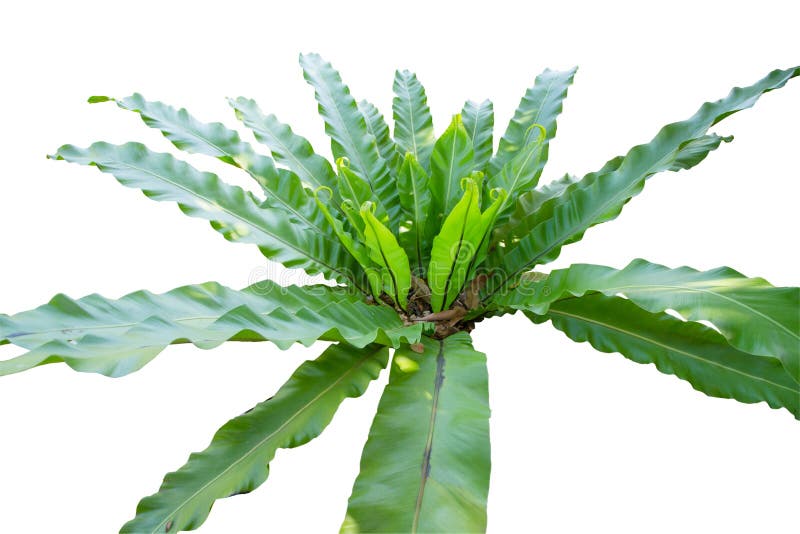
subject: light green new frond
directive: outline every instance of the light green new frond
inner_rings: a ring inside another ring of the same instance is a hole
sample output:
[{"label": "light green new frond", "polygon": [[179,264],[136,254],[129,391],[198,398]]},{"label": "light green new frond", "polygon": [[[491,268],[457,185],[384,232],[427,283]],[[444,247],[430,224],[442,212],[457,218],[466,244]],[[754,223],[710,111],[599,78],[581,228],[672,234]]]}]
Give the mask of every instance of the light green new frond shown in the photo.
[{"label": "light green new frond", "polygon": [[434,238],[431,253],[431,259],[428,271],[428,281],[431,291],[431,305],[434,312],[448,308],[461,291],[470,269],[471,261],[481,244],[483,222],[480,207],[480,180],[483,176],[479,174],[471,178],[464,178],[464,195],[446,218],[438,235]]},{"label": "light green new frond", "polygon": [[[330,202],[331,194],[330,190],[323,188],[321,190],[328,193],[327,198],[320,198],[319,191],[314,192],[316,204],[318,208],[325,218],[344,247],[359,264],[366,275],[371,291],[372,295],[376,300],[379,299],[382,292],[382,284],[379,271],[375,264],[370,260],[368,251],[363,243],[365,240],[357,241],[344,227],[343,222],[335,217],[328,208],[327,202]],[[363,233],[357,221],[352,221],[355,225],[360,237]]]},{"label": "light green new frond", "polygon": [[400,308],[406,310],[408,295],[411,286],[411,275],[409,262],[407,254],[398,243],[394,234],[376,218],[373,212],[375,206],[368,202],[363,205],[360,211],[361,216],[364,222],[364,231],[366,243],[373,261],[382,268],[382,277],[386,291]]}]

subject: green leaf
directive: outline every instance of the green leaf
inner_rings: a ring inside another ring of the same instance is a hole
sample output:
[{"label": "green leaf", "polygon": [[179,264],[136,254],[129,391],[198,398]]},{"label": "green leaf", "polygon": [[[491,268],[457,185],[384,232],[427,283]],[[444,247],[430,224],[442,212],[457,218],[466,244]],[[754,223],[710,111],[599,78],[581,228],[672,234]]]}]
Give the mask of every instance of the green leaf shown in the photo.
[{"label": "green leaf", "polygon": [[405,218],[411,222],[408,231],[400,234],[401,242],[406,241],[409,245],[404,247],[409,253],[418,277],[424,277],[425,267],[430,251],[430,230],[432,226],[429,222],[429,212],[431,204],[431,199],[429,187],[429,176],[418,162],[413,153],[407,152],[399,171],[397,185],[401,204]]},{"label": "green leaf", "polygon": [[481,237],[477,247],[477,251],[474,257],[471,261],[467,276],[467,280],[473,279],[475,273],[475,269],[483,263],[487,257],[492,230],[501,211],[506,204],[508,196],[505,190],[501,189],[493,189],[489,191],[490,204],[481,215]]},{"label": "green leaf", "polygon": [[689,381],[695,389],[713,397],[731,398],[745,403],[766,402],[772,408],[785,408],[800,420],[800,387],[785,371],[777,359],[750,355],[731,347],[721,335],[699,323],[684,322],[665,313],[653,314],[624,299],[596,294],[554,302],[548,313],[553,325],[575,341],[587,341],[601,352],[618,352],[637,363],[654,363],[659,371]]},{"label": "green leaf", "polygon": [[192,116],[183,108],[179,110],[160,102],[147,101],[141,94],[137,94],[115,101],[119,107],[139,114],[145,124],[161,131],[164,136],[178,148],[187,152],[207,155],[244,170],[259,184],[268,196],[267,206],[278,205],[308,225],[324,233],[324,225],[315,205],[297,176],[282,169],[276,169],[272,161],[269,157],[256,153],[251,145],[241,140],[239,134],[220,123],[203,123]]},{"label": "green leaf", "polygon": [[547,201],[560,195],[570,186],[579,181],[579,177],[569,174],[565,175],[542,186],[522,194],[518,198],[517,207],[515,211],[517,215],[516,219],[512,218],[512,224],[519,224],[520,219],[529,216],[534,216],[541,206]]},{"label": "green leaf", "polygon": [[396,347],[402,342],[414,343],[422,333],[419,327],[405,327],[396,312],[387,306],[369,305],[360,296],[345,288],[319,285],[282,287],[270,281],[261,281],[239,292],[214,283],[185,286],[158,296],[142,290],[114,301],[95,294],[76,300],[60,294],[41,307],[12,316],[0,316],[0,345],[9,342],[30,350],[26,354],[0,362],[0,376],[23,371],[39,365],[63,361],[75,370],[117,377],[137,371],[170,344],[189,342],[202,349],[211,349],[226,341],[270,341],[283,350],[298,342],[307,346],[318,340],[343,341],[360,348],[374,342]]},{"label": "green leaf", "polygon": [[609,296],[621,294],[637,305],[651,312],[661,312],[672,308],[690,321],[709,320],[733,346],[740,350],[754,355],[778,358],[790,374],[800,383],[800,288],[774,287],[762,278],[748,278],[727,267],[702,272],[686,267],[674,269],[637,259],[621,270],[595,265],[577,264],[565,269],[553,271],[547,278],[534,281],[522,280],[517,289],[495,299],[498,305],[543,314],[554,301],[569,296],[582,296],[589,292],[601,292]]},{"label": "green leaf", "polygon": [[488,181],[488,187],[502,189],[508,193],[499,209],[499,216],[502,216],[506,209],[513,206],[520,193],[536,186],[541,170],[540,164],[544,149],[545,131],[540,125],[531,126],[531,132],[538,135],[534,140],[529,140],[523,148],[507,163],[503,167],[500,172],[491,177]]},{"label": "green leaf", "polygon": [[278,449],[299,447],[320,435],[330,422],[344,399],[361,396],[388,362],[388,349],[374,345],[359,349],[345,345],[333,345],[317,359],[303,363],[275,395],[222,426],[204,451],[190,455],[187,463],[177,471],[167,474],[158,492],[141,500],[136,511],[136,517],[123,526],[122,533],[151,533],[174,532],[197,529],[206,519],[216,499],[251,492],[268,479],[269,465]]},{"label": "green leaf", "polygon": [[[365,273],[373,296],[376,300],[379,299],[382,293],[382,283],[379,271],[371,260],[367,248],[361,243],[365,240],[356,241],[353,237],[344,227],[343,222],[332,215],[327,205],[330,199],[324,200],[319,198],[319,192],[315,192],[315,198],[318,208],[332,228],[342,244],[345,248],[361,266]],[[330,194],[330,189],[322,188]],[[356,228],[360,231],[360,226]]]},{"label": "green leaf", "polygon": [[[512,214],[508,223],[498,228],[496,234],[508,242],[512,242],[524,236],[540,223],[551,218],[556,201],[549,202],[561,195],[570,188],[574,189],[579,181],[584,185],[589,184],[589,175],[582,180],[575,176],[568,174],[541,187],[523,193],[517,198],[515,210]],[[680,170],[688,169],[704,160],[710,152],[718,148],[722,142],[729,142],[733,140],[733,136],[722,137],[716,134],[708,134],[692,141],[681,147],[668,170],[676,172]],[[595,178],[606,173],[616,170],[624,159],[621,155],[605,163],[601,170],[591,174]]]},{"label": "green leaf", "polygon": [[473,169],[479,171],[485,171],[493,152],[493,136],[494,116],[493,105],[491,101],[487,99],[479,103],[474,102],[470,100],[465,103],[461,113],[464,126],[470,138],[473,148],[474,153],[473,158]]},{"label": "green leaf", "polygon": [[376,140],[377,147],[380,154],[390,172],[393,177],[397,159],[399,155],[397,146],[391,137],[389,128],[383,116],[376,106],[365,100],[358,101],[358,108],[365,119],[368,131]]},{"label": "green leaf", "polygon": [[494,176],[525,147],[528,131],[533,124],[538,124],[545,128],[546,133],[542,148],[542,154],[537,173],[537,178],[547,161],[549,141],[555,137],[557,126],[556,120],[562,110],[563,102],[567,95],[567,91],[573,80],[577,67],[564,71],[555,71],[547,69],[536,77],[534,85],[525,92],[503,136],[500,140],[497,152],[490,162],[490,176]]},{"label": "green leaf", "polygon": [[52,158],[96,167],[103,172],[112,174],[123,186],[141,189],[152,200],[177,202],[184,213],[211,221],[212,226],[228,240],[257,244],[265,256],[286,266],[302,268],[311,274],[320,273],[339,281],[347,281],[358,268],[334,238],[303,225],[288,213],[275,206],[269,210],[260,208],[258,200],[241,188],[224,183],[214,174],[200,171],[168,154],[152,152],[139,142],[116,145],[101,142],[84,149],[70,145],[62,146]]},{"label": "green leaf", "polygon": [[373,213],[374,205],[366,202],[362,207],[360,212],[365,226],[365,234],[366,244],[370,251],[370,256],[374,262],[380,266],[385,279],[384,286],[387,292],[401,309],[406,309],[408,295],[411,285],[411,275],[408,257],[404,250],[400,247],[394,234],[377,219]]},{"label": "green leaf", "polygon": [[424,88],[415,75],[407,70],[399,71],[395,72],[393,87],[395,95],[393,102],[393,117],[395,122],[394,139],[401,152],[400,157],[404,156],[408,152],[412,153],[423,168],[428,168],[431,154],[435,140],[433,123]]},{"label": "green leaf", "polygon": [[439,226],[438,222],[448,215],[460,197],[460,189],[459,185],[462,179],[469,176],[473,169],[473,150],[469,135],[465,129],[460,115],[454,115],[451,123],[434,145],[431,162],[430,189],[433,201],[431,215],[434,226]]},{"label": "green leaf", "polygon": [[294,133],[289,126],[280,122],[274,114],[265,115],[253,99],[239,98],[228,100],[237,117],[244,125],[252,130],[256,139],[268,147],[276,160],[295,173],[305,183],[315,188],[322,187],[336,188],[336,176],[327,159],[315,153],[311,144],[307,139]]},{"label": "green leaf", "polygon": [[419,354],[407,347],[395,351],[388,385],[384,391],[362,455],[360,473],[354,484],[342,530],[346,534],[377,532],[484,532],[486,527],[486,507],[489,484],[490,461],[488,383],[485,354],[473,350],[468,334],[462,332],[438,341],[423,337],[424,352]]},{"label": "green leaf", "polygon": [[346,200],[341,203],[341,210],[350,225],[351,229],[356,231],[359,239],[363,244],[366,241],[363,221],[360,215],[359,209],[351,202]]},{"label": "green leaf", "polygon": [[480,187],[477,180],[467,177],[464,181],[464,194],[445,220],[438,235],[434,238],[431,253],[431,259],[428,271],[428,283],[431,290],[431,306],[434,313],[448,308],[460,293],[470,269],[471,261],[477,252],[485,230],[480,209]]},{"label": "green leaf", "polygon": [[[352,206],[360,206],[364,203],[370,201],[373,197],[369,184],[349,168],[350,163],[347,158],[340,158],[336,160],[339,192],[344,200],[349,201]],[[385,219],[386,212],[380,206],[376,205],[376,212],[381,219]]]},{"label": "green leaf", "polygon": [[325,122],[325,130],[331,139],[331,148],[335,158],[347,157],[350,161],[351,169],[371,186],[376,201],[388,213],[394,227],[400,207],[395,184],[390,175],[388,166],[379,153],[375,137],[370,133],[365,120],[347,86],[343,84],[340,75],[331,65],[316,54],[302,54],[299,59],[306,81],[314,88],[320,114]]},{"label": "green leaf", "polygon": [[553,200],[552,216],[535,227],[507,252],[504,258],[499,283],[490,290],[489,295],[517,278],[520,273],[535,265],[556,259],[562,246],[578,240],[590,226],[616,218],[627,201],[641,191],[647,178],[652,174],[673,168],[683,147],[704,136],[709,128],[729,115],[752,106],[762,94],[781,87],[790,79],[800,74],[799,67],[791,70],[776,70],[752,86],[733,89],[726,98],[701,106],[697,113],[687,120],[670,124],[664,127],[651,142],[632,148],[615,169],[608,172],[589,175]]}]

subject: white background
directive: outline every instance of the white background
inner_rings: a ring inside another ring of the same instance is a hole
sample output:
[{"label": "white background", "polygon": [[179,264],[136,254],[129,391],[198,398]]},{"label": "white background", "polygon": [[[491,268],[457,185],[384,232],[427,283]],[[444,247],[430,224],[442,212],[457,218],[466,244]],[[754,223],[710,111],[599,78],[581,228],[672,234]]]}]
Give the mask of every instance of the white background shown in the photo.
[{"label": "white background", "polygon": [[[649,140],[663,124],[688,117],[703,101],[723,97],[733,85],[751,84],[774,68],[798,64],[800,52],[791,2],[704,2],[591,6],[564,2],[515,4],[497,1],[475,3],[398,2],[393,4],[334,2],[265,8],[233,2],[211,8],[192,2],[6,3],[0,14],[0,117],[0,311],[10,313],[34,307],[60,291],[76,297],[96,291],[113,298],[143,287],[155,291],[211,280],[242,288],[266,263],[254,247],[227,243],[201,220],[185,218],[175,206],[152,202],[92,169],[45,160],[59,144],[141,140],[160,151],[171,146],[134,115],[109,104],[84,104],[91,94],[122,96],[135,92],[190,109],[198,118],[236,124],[224,96],[251,96],[329,154],[310,88],[303,81],[295,59],[300,51],[319,51],[339,68],[357,98],[368,98],[390,114],[393,69],[414,69],[426,86],[438,133],[466,98],[494,100],[499,134],[534,76],[545,67],[581,66],[565,107],[544,179],[593,170],[632,145]],[[706,397],[672,376],[572,342],[548,325],[534,326],[520,316],[491,320],[478,326],[474,343],[489,355],[493,460],[489,517],[490,532],[798,532],[800,427],[788,412]],[[316,356],[320,348],[281,352],[269,344],[229,344],[208,352],[185,346],[168,349],[141,372],[115,380],[53,365],[0,380],[0,532],[113,532],[132,516],[138,499],[156,490],[164,473],[181,466],[191,451],[203,449],[219,425],[272,394],[302,360]],[[615,221],[589,231],[584,241],[566,248],[555,266],[581,261],[622,267],[635,257],[705,269],[725,264],[778,285],[797,284],[800,81],[796,80],[716,128],[737,137],[693,171],[658,175]],[[201,532],[334,532],[339,525],[386,374],[360,399],[346,401],[325,434],[304,448],[278,452],[268,481],[253,494],[218,501]],[[245,179],[208,158],[191,157],[190,162],[244,185]],[[3,346],[0,359],[18,353]]]}]

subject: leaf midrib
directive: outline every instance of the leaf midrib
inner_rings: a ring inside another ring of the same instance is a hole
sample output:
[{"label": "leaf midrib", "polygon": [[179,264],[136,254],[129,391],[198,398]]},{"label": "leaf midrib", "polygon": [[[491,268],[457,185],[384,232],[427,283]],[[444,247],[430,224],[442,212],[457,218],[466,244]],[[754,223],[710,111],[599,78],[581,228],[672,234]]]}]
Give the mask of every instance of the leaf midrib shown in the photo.
[{"label": "leaf midrib", "polygon": [[438,340],[439,345],[436,360],[436,370],[430,416],[426,440],[425,448],[423,452],[423,460],[421,464],[421,473],[420,484],[418,490],[411,530],[413,534],[417,533],[418,529],[425,489],[427,482],[430,477],[431,459],[435,426],[437,415],[441,388],[443,384],[445,360],[444,353],[444,340]]},{"label": "leaf midrib", "polygon": [[408,106],[409,120],[410,123],[409,136],[412,142],[412,150],[415,157],[419,160],[418,148],[416,136],[417,134],[415,123],[414,113],[412,100],[409,87],[408,80],[404,79],[403,87],[405,90],[406,98],[406,102]]}]

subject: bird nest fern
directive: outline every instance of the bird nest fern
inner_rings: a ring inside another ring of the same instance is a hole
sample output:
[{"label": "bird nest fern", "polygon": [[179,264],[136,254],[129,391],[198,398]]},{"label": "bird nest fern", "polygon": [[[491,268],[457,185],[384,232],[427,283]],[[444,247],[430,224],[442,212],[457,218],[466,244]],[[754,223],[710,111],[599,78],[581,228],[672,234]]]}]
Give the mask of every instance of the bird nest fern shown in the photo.
[{"label": "bird nest fern", "polygon": [[526,92],[494,150],[492,102],[468,102],[437,137],[423,87],[413,73],[398,70],[394,77],[393,132],[378,109],[367,101],[356,101],[331,65],[314,53],[299,58],[306,80],[312,87],[332,145],[333,163],[314,152],[310,142],[246,97],[228,100],[237,117],[269,151],[259,151],[222,123],[203,123],[186,112],[135,94],[127,98],[91,97],[90,102],[111,102],[138,115],[182,151],[213,157],[249,175],[261,191],[240,189],[167,153],[156,153],[137,143],[60,147],[51,158],[93,166],[154,200],[176,202],[185,214],[205,219],[229,241],[256,244],[267,259],[325,277],[331,283],[284,287],[267,280],[238,291],[213,283],[185,286],[160,295],[142,291],[112,301],[96,294],[75,300],[60,294],[38,309],[0,318],[0,344],[16,344],[28,352],[0,362],[0,376],[62,361],[75,369],[118,377],[140,369],[168,345],[188,342],[206,350],[227,341],[271,341],[281,348],[323,340],[333,342],[316,360],[304,362],[274,396],[221,427],[206,450],[191,455],[186,465],[166,476],[158,492],[143,499],[122,532],[173,532],[200,527],[216,499],[253,490],[265,481],[276,449],[300,446],[320,434],[345,398],[360,396],[392,358],[390,376],[369,435],[341,529],[346,532],[479,532],[485,529],[490,464],[488,382],[485,355],[473,348],[469,332],[485,317],[522,311],[535,323],[549,322],[573,340],[644,363],[685,380],[704,394],[785,409],[800,419],[800,292],[722,268],[707,271],[661,266],[638,258],[623,269],[581,263],[547,273],[534,269],[555,259],[565,245],[578,241],[591,226],[614,219],[655,173],[692,168],[729,138],[708,132],[712,126],[800,74],[800,68],[777,70],[751,86],[733,89],[724,99],[704,104],[689,119],[664,126],[654,138],[582,177],[568,175],[539,186],[558,116],[576,70],[544,71]]}]

